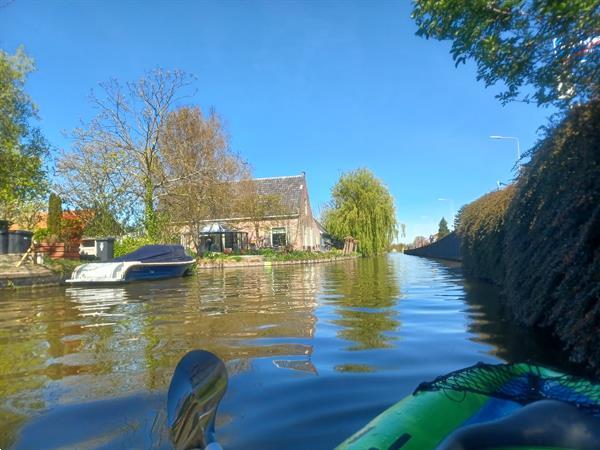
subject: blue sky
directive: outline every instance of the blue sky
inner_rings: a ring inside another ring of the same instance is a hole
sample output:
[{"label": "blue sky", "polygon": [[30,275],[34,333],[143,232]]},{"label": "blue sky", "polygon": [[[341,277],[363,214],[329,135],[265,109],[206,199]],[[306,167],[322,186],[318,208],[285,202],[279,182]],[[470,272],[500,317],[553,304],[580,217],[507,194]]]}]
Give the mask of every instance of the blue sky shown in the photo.
[{"label": "blue sky", "polygon": [[516,150],[513,142],[489,140],[491,134],[518,136],[523,150],[530,148],[537,139],[539,126],[545,124],[551,111],[520,103],[503,106],[494,98],[495,91],[476,81],[473,64],[455,68],[449,52],[450,44],[416,37],[408,1],[380,2],[352,1],[237,1],[205,2],[101,1],[57,2],[17,0],[0,9],[0,48],[12,54],[20,43],[35,60],[38,69],[30,78],[26,88],[39,107],[42,130],[55,147],[69,150],[70,142],[61,134],[93,116],[87,98],[91,89],[110,77],[124,81],[137,79],[144,71],[157,67],[182,69],[197,76],[197,93],[192,101],[204,108],[214,107],[225,120],[232,148],[250,162],[257,177],[291,175],[306,171],[313,208],[317,214],[341,173],[366,166],[387,185],[396,202],[398,220],[408,225],[406,241],[436,232],[439,219],[496,187],[496,182],[511,180]]}]

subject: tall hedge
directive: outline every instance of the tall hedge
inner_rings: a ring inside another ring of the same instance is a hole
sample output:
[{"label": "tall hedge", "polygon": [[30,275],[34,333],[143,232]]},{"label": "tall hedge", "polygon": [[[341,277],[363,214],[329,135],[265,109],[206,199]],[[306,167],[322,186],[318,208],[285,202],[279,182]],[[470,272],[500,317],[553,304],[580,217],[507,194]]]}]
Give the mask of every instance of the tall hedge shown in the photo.
[{"label": "tall hedge", "polygon": [[534,148],[531,162],[523,168],[507,217],[504,255],[506,263],[505,292],[508,305],[514,316],[525,324],[549,328],[565,343],[575,361],[593,366],[600,372],[600,100],[577,107]]},{"label": "tall hedge", "polygon": [[456,230],[461,240],[461,252],[463,260],[463,268],[467,275],[486,280],[500,285],[503,281],[505,272],[504,253],[505,218],[510,202],[513,197],[515,189],[512,185],[503,189],[489,193],[465,206],[459,211]]},{"label": "tall hedge", "polygon": [[467,274],[503,285],[503,298],[508,311],[516,321],[528,326],[548,329],[563,342],[573,360],[593,368],[600,376],[600,99],[586,105],[573,108],[561,123],[550,129],[546,137],[533,148],[531,161],[523,167],[514,186],[486,195],[464,207],[458,216],[457,231],[462,239],[463,266]]}]

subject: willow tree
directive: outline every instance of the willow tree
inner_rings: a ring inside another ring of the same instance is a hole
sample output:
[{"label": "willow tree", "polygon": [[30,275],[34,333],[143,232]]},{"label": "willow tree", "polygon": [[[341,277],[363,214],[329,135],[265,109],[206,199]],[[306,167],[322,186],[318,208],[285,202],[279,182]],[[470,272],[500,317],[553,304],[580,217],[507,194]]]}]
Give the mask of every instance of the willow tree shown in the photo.
[{"label": "willow tree", "polygon": [[364,255],[372,255],[385,251],[397,235],[397,229],[396,214],[393,199],[386,186],[367,169],[359,169],[352,172],[343,174],[332,190],[332,200],[325,212],[323,219],[325,228],[336,238],[341,239],[351,236],[359,241],[359,251]]}]

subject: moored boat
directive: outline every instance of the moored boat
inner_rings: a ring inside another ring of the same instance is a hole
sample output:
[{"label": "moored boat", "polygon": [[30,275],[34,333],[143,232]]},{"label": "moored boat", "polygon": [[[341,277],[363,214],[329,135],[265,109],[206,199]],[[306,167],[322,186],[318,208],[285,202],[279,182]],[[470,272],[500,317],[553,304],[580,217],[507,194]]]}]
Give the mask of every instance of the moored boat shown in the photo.
[{"label": "moored boat", "polygon": [[163,279],[183,276],[195,261],[192,257],[187,255],[183,247],[179,245],[146,245],[128,254],[108,262],[83,264],[77,267],[67,282],[73,284],[91,284],[124,283],[135,281]]}]

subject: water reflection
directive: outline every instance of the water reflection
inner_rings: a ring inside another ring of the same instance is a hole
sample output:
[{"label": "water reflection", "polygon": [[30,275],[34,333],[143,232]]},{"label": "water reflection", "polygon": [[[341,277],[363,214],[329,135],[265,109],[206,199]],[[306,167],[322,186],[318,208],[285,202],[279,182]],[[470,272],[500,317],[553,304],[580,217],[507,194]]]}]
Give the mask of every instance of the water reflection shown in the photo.
[{"label": "water reflection", "polygon": [[325,264],[202,271],[196,277],[107,288],[56,288],[32,291],[2,292],[0,300],[0,448],[74,447],[79,448],[168,447],[168,434],[164,427],[164,397],[173,370],[180,357],[191,349],[203,348],[214,352],[226,361],[231,383],[217,420],[222,443],[229,449],[332,448],[389,404],[412,391],[419,382],[478,361],[529,360],[560,365],[560,357],[549,343],[501,319],[497,289],[465,281],[456,266],[402,255]]},{"label": "water reflection", "polygon": [[337,335],[342,339],[353,342],[347,350],[361,350],[391,347],[396,337],[387,333],[395,330],[400,326],[400,322],[397,318],[398,312],[394,307],[400,296],[397,272],[394,261],[381,258],[373,258],[363,261],[354,261],[350,264],[337,266],[331,266],[328,275],[329,282],[324,291],[324,295],[337,294],[330,299],[337,306],[336,311],[339,318],[332,322],[341,328]]}]

